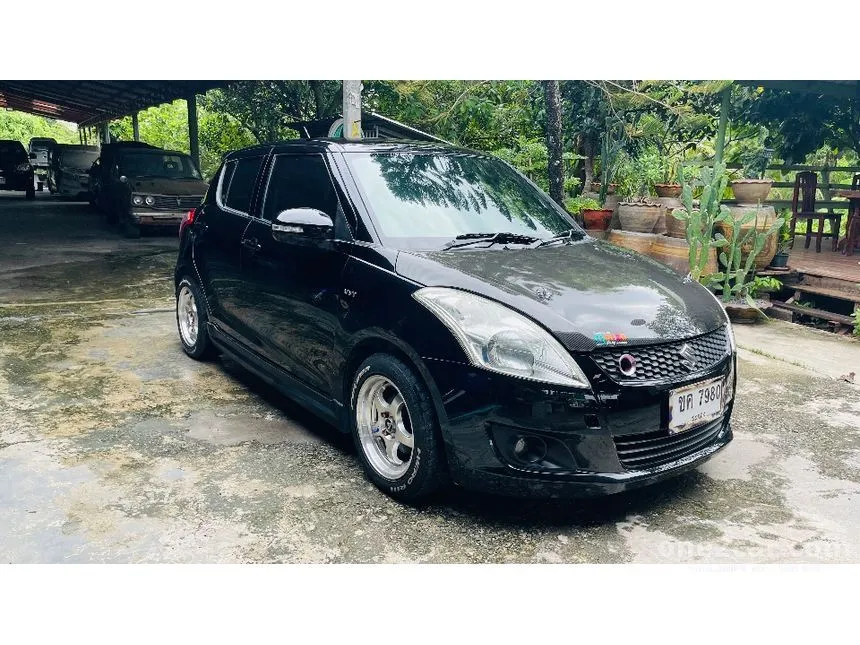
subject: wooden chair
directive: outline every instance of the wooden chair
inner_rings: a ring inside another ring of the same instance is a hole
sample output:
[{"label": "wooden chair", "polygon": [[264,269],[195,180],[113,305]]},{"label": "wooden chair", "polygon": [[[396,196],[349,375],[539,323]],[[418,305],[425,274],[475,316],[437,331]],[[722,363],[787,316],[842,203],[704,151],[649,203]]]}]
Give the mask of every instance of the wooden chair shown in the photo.
[{"label": "wooden chair", "polygon": [[[846,229],[846,238],[844,242],[844,247],[843,252],[847,255],[853,255],[856,246],[860,238],[860,206],[855,205],[850,213],[849,211]],[[860,174],[855,174],[852,181],[852,190],[860,190]]]},{"label": "wooden chair", "polygon": [[[818,219],[818,228],[816,242],[816,252],[821,252],[822,237],[829,237],[833,239],[832,246],[833,251],[837,250],[838,237],[841,220],[841,214],[829,213],[815,213],[815,204],[817,185],[817,174],[811,170],[797,173],[792,200],[792,216],[790,230],[792,240],[791,247],[793,247],[797,219],[808,220],[805,244],[805,248],[809,248],[813,231],[813,220]],[[824,233],[824,221],[829,220],[831,227],[831,233]]]}]

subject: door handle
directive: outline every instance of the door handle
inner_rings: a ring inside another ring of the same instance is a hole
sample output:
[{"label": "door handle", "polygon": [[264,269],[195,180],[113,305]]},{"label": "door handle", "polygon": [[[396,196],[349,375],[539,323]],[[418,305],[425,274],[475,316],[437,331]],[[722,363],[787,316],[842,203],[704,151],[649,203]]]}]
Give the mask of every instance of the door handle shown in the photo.
[{"label": "door handle", "polygon": [[246,238],[242,240],[242,246],[251,251],[254,252],[261,250],[261,246],[256,238]]}]

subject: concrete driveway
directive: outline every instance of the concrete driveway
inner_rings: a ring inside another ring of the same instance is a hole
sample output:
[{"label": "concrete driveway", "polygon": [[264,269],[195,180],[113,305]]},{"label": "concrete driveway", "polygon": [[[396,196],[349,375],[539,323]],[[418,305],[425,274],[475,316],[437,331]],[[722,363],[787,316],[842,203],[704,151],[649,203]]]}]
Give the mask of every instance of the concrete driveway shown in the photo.
[{"label": "concrete driveway", "polygon": [[42,194],[29,203],[20,194],[0,194],[0,562],[860,562],[860,388],[838,379],[840,369],[860,373],[860,343],[779,323],[737,330],[741,346],[734,443],[704,467],[663,484],[630,494],[583,502],[528,502],[453,491],[421,510],[400,506],[365,481],[349,440],[228,362],[197,363],[183,356],[174,325],[171,276],[176,248],[175,232],[124,241],[84,204],[64,203]]}]

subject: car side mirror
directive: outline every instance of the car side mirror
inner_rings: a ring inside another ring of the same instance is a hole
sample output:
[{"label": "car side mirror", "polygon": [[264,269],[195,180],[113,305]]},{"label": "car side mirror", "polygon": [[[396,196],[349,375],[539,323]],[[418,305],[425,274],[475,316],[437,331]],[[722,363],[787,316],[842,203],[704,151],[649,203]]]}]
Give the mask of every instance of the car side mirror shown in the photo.
[{"label": "car side mirror", "polygon": [[321,211],[311,208],[293,208],[282,211],[278,214],[271,226],[273,238],[277,241],[282,242],[298,241],[302,239],[315,239],[320,240],[332,238],[334,229],[332,218]]},{"label": "car side mirror", "polygon": [[37,159],[37,154],[35,153],[29,153],[29,159]]}]

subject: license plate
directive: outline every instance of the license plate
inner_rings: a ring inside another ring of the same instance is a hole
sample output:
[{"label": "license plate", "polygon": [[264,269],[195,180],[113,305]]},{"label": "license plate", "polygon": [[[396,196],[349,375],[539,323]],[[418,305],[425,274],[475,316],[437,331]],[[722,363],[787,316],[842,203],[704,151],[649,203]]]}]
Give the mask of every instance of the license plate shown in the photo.
[{"label": "license plate", "polygon": [[724,382],[722,378],[717,378],[671,390],[669,396],[669,419],[668,428],[670,434],[680,433],[691,428],[713,420],[719,418],[723,412]]}]

